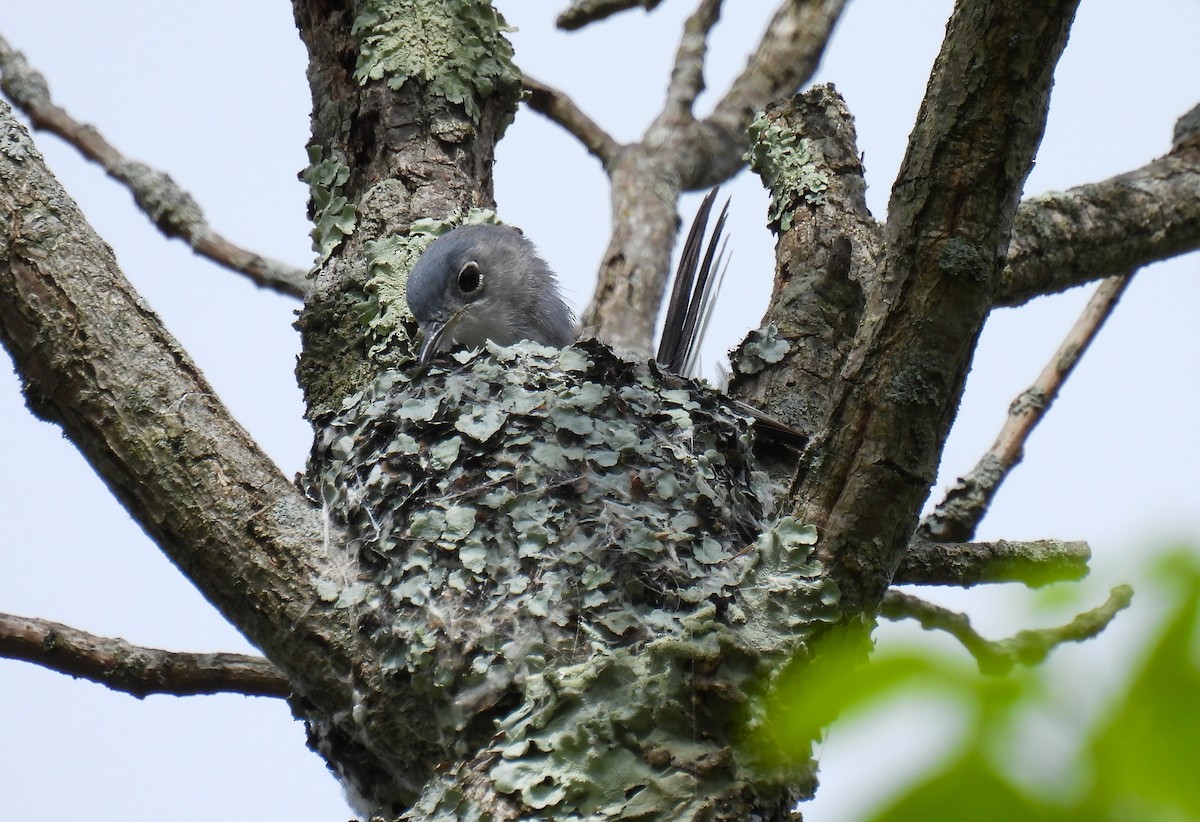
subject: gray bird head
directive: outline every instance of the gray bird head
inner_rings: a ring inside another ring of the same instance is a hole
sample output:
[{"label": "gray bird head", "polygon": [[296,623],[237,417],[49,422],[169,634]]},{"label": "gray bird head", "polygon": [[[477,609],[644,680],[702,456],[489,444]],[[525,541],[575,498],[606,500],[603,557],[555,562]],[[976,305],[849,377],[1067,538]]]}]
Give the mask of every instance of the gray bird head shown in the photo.
[{"label": "gray bird head", "polygon": [[528,340],[561,348],[575,341],[574,320],[560,293],[556,279],[531,242],[513,227],[488,224],[460,226],[432,241],[411,272],[407,284],[407,298],[410,310],[421,325],[424,337],[418,360],[427,364],[436,354],[456,344],[475,348],[488,339],[502,346]]}]

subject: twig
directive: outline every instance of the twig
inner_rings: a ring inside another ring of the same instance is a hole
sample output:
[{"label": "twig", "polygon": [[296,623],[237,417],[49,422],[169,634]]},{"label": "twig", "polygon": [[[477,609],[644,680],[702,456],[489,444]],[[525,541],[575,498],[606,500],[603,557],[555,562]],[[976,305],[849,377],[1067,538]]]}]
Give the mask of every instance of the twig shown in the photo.
[{"label": "twig", "polygon": [[576,0],[556,19],[556,26],[565,31],[577,30],[591,23],[599,21],[618,13],[632,8],[641,7],[647,12],[653,11],[663,0]]},{"label": "twig", "polygon": [[922,522],[917,533],[918,539],[941,542],[970,539],[1004,479],[1022,459],[1026,440],[1049,409],[1061,387],[1104,323],[1132,278],[1131,274],[1104,280],[1054,355],[1033,384],[1014,400],[1009,409],[1009,415],[995,442],[974,468],[948,491],[946,497]]},{"label": "twig", "polygon": [[916,619],[925,630],[944,630],[960,641],[975,658],[981,672],[986,675],[1005,675],[1016,665],[1032,666],[1041,662],[1059,645],[1068,642],[1080,642],[1094,637],[1104,630],[1116,615],[1130,604],[1133,592],[1128,585],[1114,587],[1103,605],[1079,615],[1066,625],[1052,628],[1023,631],[1010,638],[997,641],[987,641],[976,632],[965,615],[894,590],[886,593],[880,606],[880,615],[894,621],[907,618]]},{"label": "twig", "polygon": [[573,100],[563,92],[540,82],[526,74],[522,75],[523,86],[528,93],[526,101],[530,107],[561,127],[575,138],[607,168],[615,160],[622,146],[581,110]]},{"label": "twig", "polygon": [[122,639],[100,637],[65,625],[39,619],[0,614],[0,656],[28,661],[75,677],[80,677],[141,698],[151,694],[193,695],[229,692],[255,696],[287,697],[293,689],[285,677],[265,658],[233,653],[194,653],[174,652],[137,646]]},{"label": "twig", "polygon": [[34,127],[55,134],[77,149],[83,156],[104,168],[108,175],[128,187],[138,205],[167,237],[183,239],[196,253],[245,276],[260,287],[303,298],[309,289],[306,271],[258,255],[237,246],[212,230],[195,200],[166,174],[126,158],[92,126],[79,123],[53,102],[44,76],[29,65],[22,53],[14,49],[0,36],[0,87],[13,104],[28,116]]},{"label": "twig", "polygon": [[830,35],[845,6],[845,0],[786,0],[778,8],[744,69],[715,108],[709,120],[735,134],[743,134],[755,115],[773,101],[793,94],[804,84],[810,80],[818,65]]},{"label": "twig", "polygon": [[893,578],[893,584],[948,585],[967,587],[984,583],[1020,582],[1030,587],[1038,587],[1055,582],[1082,579],[1087,573],[1091,552],[1087,543],[1079,541],[1040,540],[1028,542],[1011,541],[946,543],[913,541]]},{"label": "twig", "polygon": [[663,115],[679,117],[681,122],[691,123],[694,102],[704,87],[703,73],[708,37],[720,17],[722,0],[701,0],[697,8],[686,20],[683,35],[677,50],[668,87]]}]

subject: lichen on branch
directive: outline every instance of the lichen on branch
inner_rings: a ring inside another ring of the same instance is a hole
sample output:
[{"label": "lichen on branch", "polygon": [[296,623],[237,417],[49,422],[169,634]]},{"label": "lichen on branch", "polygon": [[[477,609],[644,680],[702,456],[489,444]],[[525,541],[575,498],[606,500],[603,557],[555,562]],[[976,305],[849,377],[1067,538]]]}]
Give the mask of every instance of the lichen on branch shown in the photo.
[{"label": "lichen on branch", "polygon": [[521,75],[512,62],[512,46],[502,34],[512,30],[489,2],[434,0],[367,0],[351,31],[359,40],[359,54],[354,76],[360,83],[383,79],[392,91],[399,91],[411,78],[426,82],[430,93],[462,107],[477,125],[482,113],[477,100],[495,93],[518,95],[521,87]]}]

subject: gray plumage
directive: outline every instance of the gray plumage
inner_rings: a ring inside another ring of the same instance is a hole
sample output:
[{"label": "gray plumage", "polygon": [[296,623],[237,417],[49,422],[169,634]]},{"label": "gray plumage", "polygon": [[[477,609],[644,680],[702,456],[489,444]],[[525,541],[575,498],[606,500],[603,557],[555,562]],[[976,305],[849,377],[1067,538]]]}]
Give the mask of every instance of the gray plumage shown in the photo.
[{"label": "gray plumage", "polygon": [[556,278],[530,241],[514,228],[491,224],[460,226],[434,240],[412,270],[406,287],[409,308],[423,329],[424,337],[419,359],[427,364],[436,354],[455,345],[478,347],[488,340],[507,346],[526,339],[554,347],[566,347],[576,339],[572,313],[561,297]]}]

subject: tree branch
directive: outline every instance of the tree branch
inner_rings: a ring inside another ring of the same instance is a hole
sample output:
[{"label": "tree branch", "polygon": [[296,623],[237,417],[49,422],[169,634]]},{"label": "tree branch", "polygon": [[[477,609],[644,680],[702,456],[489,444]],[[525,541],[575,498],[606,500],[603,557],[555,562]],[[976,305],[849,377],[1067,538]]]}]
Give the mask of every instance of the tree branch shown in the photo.
[{"label": "tree branch", "polygon": [[[864,312],[822,425],[808,453],[810,463],[796,487],[796,517],[821,531],[818,555],[842,589],[841,607],[850,613],[872,608],[881,598],[915,531],[921,504],[928,495],[983,321],[990,311],[1018,198],[1043,131],[1054,67],[1064,46],[1078,1],[995,3],[960,0],[952,16],[890,201],[883,262],[870,278]],[[803,392],[811,380],[804,376],[794,390]]]},{"label": "tree branch", "polygon": [[[816,431],[828,413],[833,391],[864,310],[864,282],[880,257],[881,230],[866,207],[864,170],[859,156],[853,119],[844,101],[831,85],[820,85],[784,103],[771,105],[752,129],[751,165],[772,193],[770,212],[773,229],[778,233],[775,286],[760,330],[751,333],[733,355],[730,393],[804,432]],[[797,470],[795,460],[778,461],[769,453],[763,455],[771,473],[788,484]],[[797,390],[797,379],[804,379],[805,390]]]},{"label": "tree branch", "polygon": [[915,541],[911,544],[893,578],[892,584],[945,585],[968,587],[983,583],[1020,582],[1030,587],[1037,587],[1056,582],[1082,579],[1087,573],[1091,552],[1086,542],[1076,541],[1041,540],[1029,542],[1001,541],[991,542],[931,542]]},{"label": "tree branch", "polygon": [[845,0],[787,0],[778,8],[743,71],[717,105],[708,120],[732,134],[743,134],[756,114],[778,99],[792,94],[809,80],[815,72],[834,26],[840,18],[845,5]]},{"label": "tree branch", "polygon": [[1029,199],[1018,208],[1008,249],[1008,261],[993,304],[1000,306],[1017,306],[1039,295],[1053,293],[1100,278],[1127,273],[1145,265],[1200,248],[1200,140],[1195,139],[1196,127],[1186,116],[1180,119],[1174,146],[1169,154],[1136,170],[1105,181],[1073,188],[1063,193],[1052,193]]},{"label": "tree branch", "polygon": [[166,174],[126,158],[92,126],[79,123],[52,101],[47,82],[41,73],[30,67],[22,53],[14,49],[0,36],[0,86],[10,101],[29,117],[34,127],[55,134],[78,150],[83,156],[101,166],[109,176],[129,189],[139,207],[167,237],[182,239],[199,255],[245,276],[258,286],[303,299],[308,290],[309,282],[305,271],[258,255],[239,247],[211,229],[196,201]]},{"label": "tree branch", "polygon": [[1016,665],[1032,666],[1041,662],[1059,645],[1069,642],[1079,642],[1093,638],[1103,631],[1117,614],[1131,603],[1133,592],[1129,586],[1122,585],[1112,589],[1109,598],[1103,605],[1079,615],[1066,625],[1044,629],[1023,631],[1007,640],[989,641],[980,636],[971,626],[967,616],[898,591],[888,591],[881,602],[880,615],[894,621],[907,618],[917,620],[925,630],[943,630],[957,638],[975,658],[981,672],[986,675],[1005,675]]},{"label": "tree branch", "polygon": [[577,30],[591,23],[599,21],[626,10],[639,7],[648,12],[653,11],[663,0],[574,0],[570,6],[560,14],[556,21],[556,27],[565,30]]},{"label": "tree branch", "polygon": [[679,117],[679,125],[687,125],[693,122],[692,111],[696,99],[704,88],[704,64],[707,52],[707,40],[721,13],[722,0],[701,0],[695,11],[686,19],[683,35],[677,50],[661,118]]},{"label": "tree branch", "polygon": [[956,541],[970,539],[1003,481],[1015,466],[1022,460],[1026,441],[1058,395],[1060,389],[1114,308],[1133,276],[1129,275],[1106,279],[1098,288],[1081,315],[1034,383],[1012,402],[1006,421],[993,445],[970,472],[955,483],[943,500],[922,522],[917,532],[918,539],[937,541]]},{"label": "tree branch", "polygon": [[729,178],[741,168],[747,143],[745,132],[754,113],[781,96],[790,95],[812,75],[845,0],[788,0],[780,5],[749,64],[711,117],[697,121],[690,108],[701,85],[705,40],[719,4],[704,0],[690,19],[677,52],[668,102],[638,143],[626,146],[611,169],[613,233],[601,265],[596,292],[581,319],[581,328],[627,353],[649,357],[656,318],[666,286],[672,249],[679,222],[677,203],[680,191],[708,188]]},{"label": "tree branch", "polygon": [[5,103],[0,102],[0,263],[0,337],[23,380],[26,399],[35,415],[59,425],[142,528],[219,610],[282,670],[300,694],[343,708],[351,702],[351,675],[370,677],[371,650],[349,626],[347,613],[317,598],[314,584],[331,576],[326,545],[341,538],[227,413],[200,371],[121,275],[110,248],[89,227],[75,204],[48,171],[31,140]]},{"label": "tree branch", "polygon": [[0,614],[0,656],[31,662],[46,668],[89,680],[140,698],[150,694],[195,695],[228,692],[256,696],[286,697],[292,692],[288,680],[265,658],[233,653],[196,653],[174,652],[137,646],[122,639],[100,637],[65,625],[45,620]]},{"label": "tree branch", "polygon": [[615,162],[622,146],[581,110],[571,98],[563,92],[547,85],[523,73],[522,80],[524,88],[528,94],[524,101],[534,110],[551,120],[577,139],[607,169]]}]

